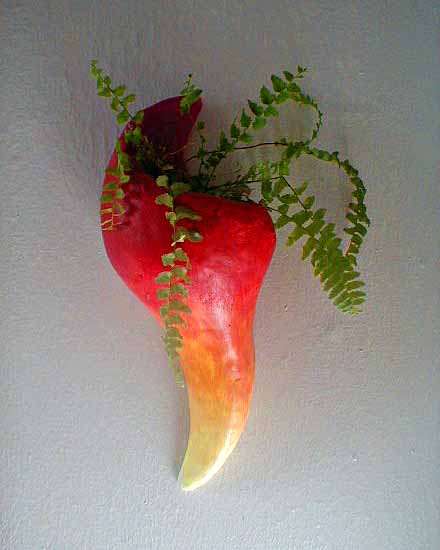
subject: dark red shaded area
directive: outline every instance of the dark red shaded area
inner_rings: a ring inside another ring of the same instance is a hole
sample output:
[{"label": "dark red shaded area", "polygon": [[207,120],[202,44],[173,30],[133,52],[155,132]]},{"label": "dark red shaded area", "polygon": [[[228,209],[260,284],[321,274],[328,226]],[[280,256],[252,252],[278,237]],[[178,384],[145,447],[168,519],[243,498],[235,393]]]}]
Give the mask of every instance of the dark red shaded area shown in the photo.
[{"label": "dark red shaded area", "polygon": [[181,96],[165,99],[144,110],[144,115],[142,127],[143,133],[156,145],[165,147],[170,157],[170,162],[180,168],[183,163],[183,149],[187,142],[192,129],[199,114],[202,107],[202,100],[200,99],[191,106],[190,113],[186,115],[182,115],[180,111],[180,104]]}]

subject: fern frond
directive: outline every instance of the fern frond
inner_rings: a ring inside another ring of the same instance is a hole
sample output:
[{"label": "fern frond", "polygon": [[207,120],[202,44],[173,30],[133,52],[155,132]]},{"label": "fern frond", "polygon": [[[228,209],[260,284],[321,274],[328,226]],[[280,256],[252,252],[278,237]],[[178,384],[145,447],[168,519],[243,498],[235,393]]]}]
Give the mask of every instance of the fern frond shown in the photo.
[{"label": "fern frond", "polygon": [[[289,235],[287,241],[287,246],[291,246],[301,239],[305,238],[302,248],[302,260],[309,259],[314,269],[314,275],[320,278],[324,291],[327,292],[334,305],[344,312],[355,314],[360,312],[360,305],[365,301],[365,293],[359,290],[365,284],[357,278],[361,275],[354,270],[353,263],[350,257],[354,254],[344,255],[341,246],[342,241],[336,235],[334,230],[335,226],[326,222],[325,217],[326,210],[321,208],[313,211],[312,207],[316,199],[312,194],[303,200],[292,186],[288,184],[297,200],[292,204],[299,204],[301,209],[290,215],[283,211],[278,221],[283,218],[283,225],[291,223],[295,226]],[[304,192],[300,187],[300,191]]]},{"label": "fern frond", "polygon": [[321,149],[311,148],[306,144],[303,149],[304,153],[310,155],[319,160],[336,164],[341,169],[346,173],[354,189],[352,193],[353,201],[349,203],[349,212],[345,217],[351,224],[343,228],[345,232],[351,236],[348,248],[345,255],[352,265],[357,265],[357,255],[370,225],[370,220],[367,215],[367,209],[364,201],[366,193],[365,185],[359,176],[359,172],[351,164],[347,159],[340,161],[338,152],[328,153],[330,152]]},{"label": "fern frond", "polygon": [[[229,128],[229,132],[221,131],[217,147],[210,151],[206,150],[206,139],[201,131],[204,127],[204,122],[198,123],[197,130],[199,134],[200,144],[198,152],[192,157],[200,160],[198,179],[203,181],[202,190],[207,191],[215,179],[215,172],[219,164],[230,154],[237,150],[255,147],[250,145],[254,138],[254,133],[264,128],[269,118],[279,116],[278,109],[273,105],[283,103],[289,99],[305,107],[312,108],[317,114],[317,121],[310,137],[304,143],[309,144],[316,138],[322,125],[322,114],[315,100],[303,91],[296,81],[303,77],[306,69],[298,66],[298,72],[294,74],[284,71],[285,79],[273,74],[271,78],[274,94],[264,85],[260,90],[259,96],[260,101],[248,100],[247,109],[242,109],[240,117],[236,117]],[[256,147],[263,145],[286,145],[286,141],[281,140],[276,143],[261,143],[254,146]],[[231,189],[224,189],[229,194]],[[242,187],[242,191],[246,191],[246,187]],[[234,189],[234,194],[237,194],[237,189]],[[235,186],[240,185],[237,181]],[[198,94],[202,92],[197,89]]]},{"label": "fern frond", "polygon": [[132,169],[130,160],[127,154],[123,152],[119,140],[117,140],[115,147],[117,155],[117,164],[116,168],[106,170],[107,175],[111,176],[113,180],[104,184],[101,197],[101,208],[100,212],[102,220],[101,227],[103,231],[110,231],[115,229],[115,227],[121,223],[121,217],[125,212],[122,201],[125,195],[122,185],[127,184],[131,177],[126,172]]},{"label": "fern frond", "polygon": [[191,242],[201,242],[202,236],[197,232],[178,225],[179,220],[186,219],[198,221],[202,218],[188,207],[176,206],[175,199],[190,189],[188,184],[181,182],[171,182],[167,175],[161,175],[156,179],[157,185],[165,191],[155,199],[156,204],[166,207],[165,217],[173,228],[173,234],[170,252],[161,256],[162,264],[165,269],[156,277],[155,282],[159,287],[157,291],[157,298],[162,304],[159,311],[164,323],[165,333],[163,337],[169,364],[175,375],[176,382],[179,386],[183,386],[183,376],[179,363],[179,353],[182,346],[183,337],[180,331],[181,326],[186,327],[185,318],[181,315],[187,315],[192,313],[185,301],[188,296],[187,285],[192,284],[188,274],[191,269],[190,259],[185,250],[179,245],[187,240]]},{"label": "fern frond", "polygon": [[310,136],[305,143],[308,144],[315,140],[318,135],[323,123],[323,114],[320,110],[316,100],[308,94],[304,92],[297,82],[297,81],[303,77],[307,69],[299,66],[295,75],[287,71],[283,71],[284,79],[276,75],[271,75],[272,84],[274,91],[279,94],[274,97],[275,103],[282,103],[289,99],[302,106],[314,110],[317,116],[317,120]]},{"label": "fern frond", "polygon": [[183,114],[188,114],[192,105],[197,102],[201,95],[203,91],[192,84],[192,74],[189,74],[185,83],[184,87],[180,93],[182,97],[180,104],[180,109]]},{"label": "fern frond", "polygon": [[136,101],[136,95],[131,93],[124,96],[126,89],[126,85],[120,85],[112,88],[112,82],[110,76],[108,75],[103,76],[103,70],[97,67],[98,60],[91,60],[91,66],[90,73],[92,78],[96,80],[97,91],[99,96],[106,97],[111,99],[111,108],[117,115],[117,120],[118,124],[122,125],[131,120],[134,122],[139,122],[127,109],[128,106]]}]

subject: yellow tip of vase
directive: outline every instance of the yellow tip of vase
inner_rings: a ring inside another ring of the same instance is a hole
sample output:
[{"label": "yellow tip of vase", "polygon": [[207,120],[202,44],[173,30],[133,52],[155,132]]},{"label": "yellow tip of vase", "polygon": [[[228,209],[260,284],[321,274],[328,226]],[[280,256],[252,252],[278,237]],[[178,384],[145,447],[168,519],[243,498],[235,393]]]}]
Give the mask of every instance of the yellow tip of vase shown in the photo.
[{"label": "yellow tip of vase", "polygon": [[179,473],[178,480],[182,490],[187,492],[192,491],[202,486],[208,482],[212,478],[219,468],[211,469],[207,471],[200,471],[198,474],[194,472],[189,472],[188,464],[183,464],[181,469]]}]

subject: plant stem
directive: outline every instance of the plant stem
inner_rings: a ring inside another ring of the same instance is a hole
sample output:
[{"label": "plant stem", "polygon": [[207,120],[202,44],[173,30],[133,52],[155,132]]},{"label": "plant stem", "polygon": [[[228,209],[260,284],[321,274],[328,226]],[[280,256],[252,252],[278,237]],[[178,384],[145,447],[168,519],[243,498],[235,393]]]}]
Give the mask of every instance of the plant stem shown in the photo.
[{"label": "plant stem", "polygon": [[268,205],[264,205],[264,208],[271,211],[274,211],[280,214],[281,215],[282,215],[284,214],[277,209],[269,206]]},{"label": "plant stem", "polygon": [[[229,182],[215,186],[208,187],[210,188],[208,189],[216,189],[226,187],[232,187],[238,185],[247,185],[251,183],[260,183],[264,180],[259,179],[257,180],[242,180],[231,182]],[[279,176],[275,176],[270,178],[271,180],[278,179],[279,179]]]},{"label": "plant stem", "polygon": [[283,146],[287,146],[287,144],[282,142],[263,142],[253,145],[236,147],[233,149],[238,150],[250,149],[262,146],[270,146],[268,145],[278,146],[282,145]]},{"label": "plant stem", "polygon": [[[287,146],[287,144],[282,142],[262,142],[254,145],[235,147],[234,146],[234,150],[242,150],[256,148],[262,146],[278,146],[282,145],[283,146]],[[188,162],[197,158],[197,155],[192,155],[192,156],[184,160]],[[206,151],[206,155],[208,155],[217,152],[216,150],[212,150],[210,151]]]}]

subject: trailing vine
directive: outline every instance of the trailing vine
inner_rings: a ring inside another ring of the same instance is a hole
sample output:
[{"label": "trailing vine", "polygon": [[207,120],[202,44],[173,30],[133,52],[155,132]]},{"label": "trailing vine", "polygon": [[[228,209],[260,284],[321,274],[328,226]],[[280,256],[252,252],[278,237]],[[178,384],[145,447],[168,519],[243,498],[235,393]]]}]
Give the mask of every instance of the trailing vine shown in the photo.
[{"label": "trailing vine", "polygon": [[[299,84],[307,70],[299,65],[296,74],[284,70],[282,76],[271,75],[271,90],[264,85],[260,90],[258,100],[248,100],[247,105],[233,121],[227,132],[221,130],[216,148],[208,150],[204,121],[198,121],[195,128],[200,142],[196,153],[185,161],[198,160],[198,168],[193,174],[176,172],[168,161],[165,151],[154,146],[142,132],[142,111],[132,116],[127,107],[136,100],[134,93],[125,95],[125,86],[112,87],[110,76],[103,76],[94,59],[91,68],[92,77],[97,81],[98,95],[111,98],[111,109],[117,113],[118,124],[130,124],[123,137],[129,148],[128,152],[123,152],[120,143],[116,142],[117,168],[106,171],[113,179],[104,185],[101,201],[102,230],[114,230],[119,223],[124,210],[121,202],[124,197],[123,185],[128,183],[135,166],[156,178],[156,184],[165,191],[157,197],[156,204],[166,207],[165,216],[173,228],[170,252],[162,256],[163,271],[156,276],[157,296],[161,302],[160,313],[165,328],[164,341],[170,364],[181,383],[182,377],[179,367],[179,351],[182,346],[181,327],[186,327],[185,316],[192,313],[185,301],[188,297],[190,259],[181,245],[186,241],[201,242],[202,235],[179,224],[183,219],[200,220],[200,216],[188,208],[176,204],[175,199],[185,192],[195,191],[234,200],[257,202],[276,216],[274,223],[275,229],[291,226],[286,245],[290,247],[302,240],[302,260],[310,260],[314,275],[320,279],[323,289],[337,308],[346,313],[357,314],[365,300],[364,283],[356,270],[358,254],[370,224],[365,203],[366,188],[359,175],[348,159],[341,160],[337,151],[331,152],[313,146],[322,127],[323,115],[315,99],[303,91]],[[347,222],[344,232],[350,236],[345,252],[342,239],[336,235],[335,224],[326,222],[326,208],[315,208],[315,195],[306,193],[310,185],[308,181],[294,184],[291,178],[292,164],[302,156],[308,156],[335,165],[344,172],[353,188],[346,218]],[[279,106],[288,101],[313,110],[316,116],[316,121],[308,139],[295,141],[288,135],[272,141],[254,143],[255,133],[263,129],[272,117],[280,117]],[[242,150],[262,148],[272,147],[279,152],[278,160],[269,161],[259,160],[237,175],[234,179],[218,182],[216,171],[221,163],[230,155]],[[189,113],[191,105],[200,98],[202,91],[192,83],[192,75],[189,75],[181,92],[180,108],[183,115]]]},{"label": "trailing vine", "polygon": [[190,261],[186,252],[178,244],[183,243],[187,240],[191,242],[200,242],[203,238],[197,231],[188,229],[177,222],[186,219],[200,221],[201,217],[189,208],[175,205],[175,199],[190,189],[188,184],[181,182],[170,183],[169,179],[165,174],[157,178],[157,185],[166,191],[156,198],[155,203],[166,207],[165,217],[173,228],[171,251],[161,256],[162,264],[166,269],[158,274],[154,282],[161,287],[157,291],[157,298],[164,303],[160,308],[160,315],[164,323],[165,330],[164,341],[169,363],[175,374],[176,380],[179,385],[183,386],[183,378],[179,364],[179,351],[182,346],[182,337],[179,326],[187,327],[183,314],[190,314],[191,310],[185,302],[188,295],[187,285],[191,283],[188,273],[191,269]]},{"label": "trailing vine", "polygon": [[101,199],[101,208],[100,212],[102,220],[101,225],[103,230],[108,231],[114,230],[121,222],[121,217],[125,213],[122,200],[126,196],[123,188],[130,180],[130,175],[134,168],[134,163],[144,171],[154,176],[174,168],[166,161],[165,152],[150,142],[148,137],[142,133],[143,111],[139,111],[134,115],[128,110],[128,106],[136,101],[136,95],[132,93],[126,94],[126,85],[119,85],[113,88],[111,79],[109,75],[103,76],[103,70],[97,67],[98,60],[92,60],[90,74],[96,81],[98,95],[102,97],[111,98],[111,110],[117,114],[116,118],[119,125],[123,125],[129,122],[129,127],[125,132],[123,138],[128,148],[128,153],[122,150],[121,144],[118,139],[115,146],[117,158],[117,167],[106,169],[106,173],[111,179],[104,184]]}]

